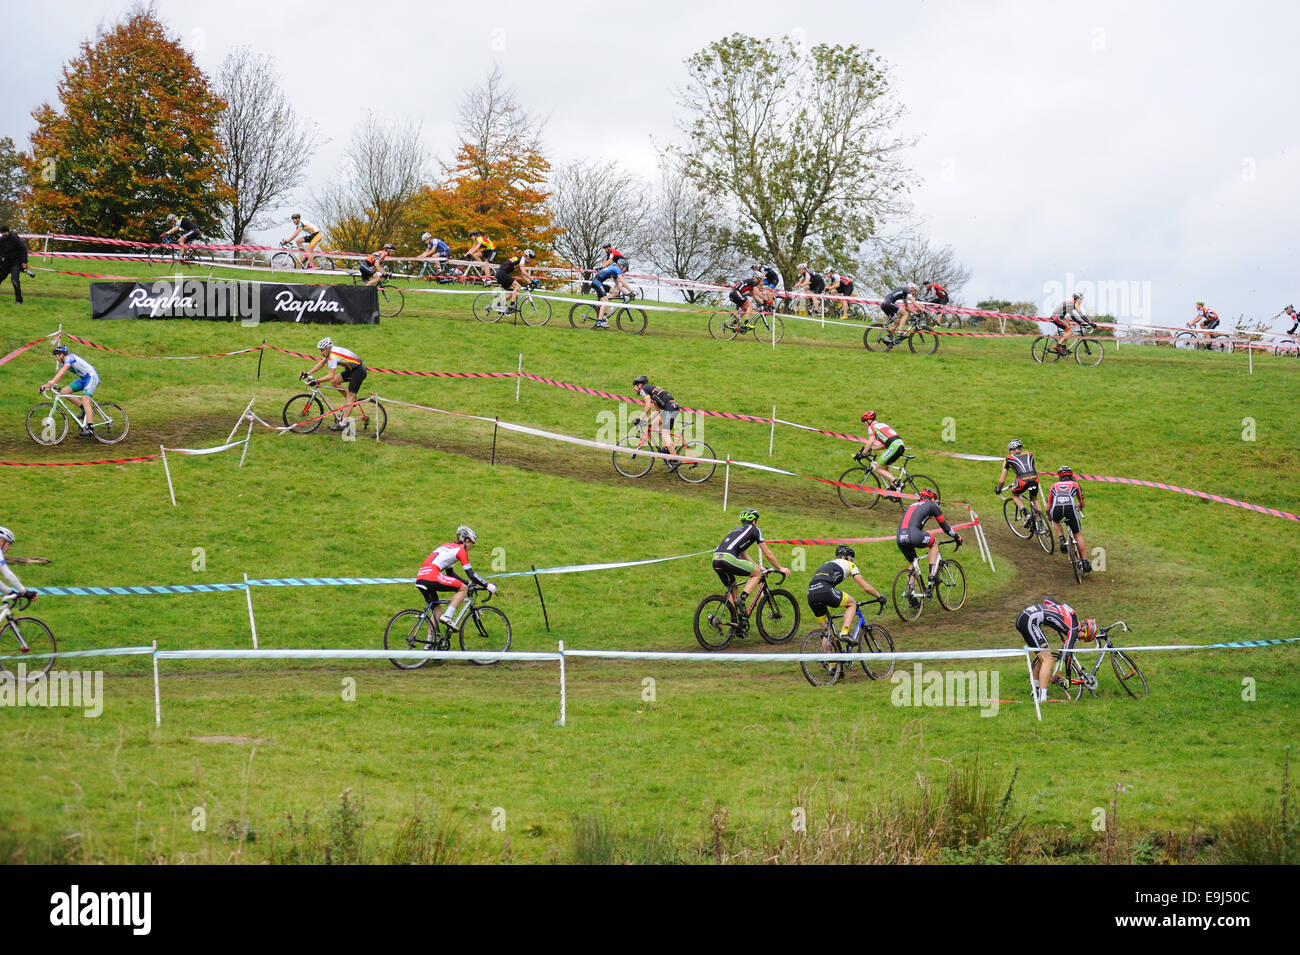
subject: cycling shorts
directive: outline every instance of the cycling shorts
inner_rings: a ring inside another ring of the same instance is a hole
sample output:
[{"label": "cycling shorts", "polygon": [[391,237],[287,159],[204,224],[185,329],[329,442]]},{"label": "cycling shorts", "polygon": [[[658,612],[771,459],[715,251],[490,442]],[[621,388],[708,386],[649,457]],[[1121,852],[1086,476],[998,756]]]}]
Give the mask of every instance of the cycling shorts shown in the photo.
[{"label": "cycling shorts", "polygon": [[877,459],[877,465],[886,466],[895,461],[902,456],[905,450],[904,444],[901,438],[895,437],[889,441],[886,445],[880,452]]},{"label": "cycling shorts", "polygon": [[1079,513],[1075,507],[1067,505],[1052,506],[1049,516],[1054,523],[1065,523],[1076,535],[1080,530]]},{"label": "cycling shorts", "polygon": [[376,273],[375,267],[365,262],[361,262],[359,265],[359,270],[362,280],[369,281]]},{"label": "cycling shorts", "polygon": [[180,233],[180,240],[187,243],[196,242],[200,236],[199,230],[195,229]]},{"label": "cycling shorts", "polygon": [[827,583],[810,584],[807,595],[807,603],[817,620],[823,620],[827,615],[828,610],[843,607],[845,602],[845,595],[837,588]]},{"label": "cycling shorts", "polygon": [[715,553],[712,566],[725,587],[730,588],[738,577],[749,577],[758,567],[753,561],[724,553]]},{"label": "cycling shorts", "polygon": [[418,578],[416,584],[423,592],[426,588],[438,592],[454,592],[465,588],[468,583],[452,572],[448,570],[442,572],[433,578]]},{"label": "cycling shorts", "polygon": [[922,530],[911,530],[904,528],[898,532],[896,540],[897,545],[905,558],[909,563],[917,559],[917,548],[928,548],[935,539],[932,533]]},{"label": "cycling shorts", "polygon": [[1032,500],[1036,498],[1039,492],[1039,483],[1036,479],[1020,480],[1018,479],[1016,485],[1009,490],[1014,495],[1028,494]]},{"label": "cycling shorts", "polygon": [[313,249],[313,250],[319,245],[323,238],[323,234],[318,231],[302,238],[308,248]]},{"label": "cycling shorts", "polygon": [[733,289],[729,293],[729,300],[738,308],[743,308],[748,297]]},{"label": "cycling shorts", "polygon": [[93,396],[100,382],[97,372],[81,376],[74,381],[70,383],[69,387],[73,393],[81,393],[87,396]]},{"label": "cycling shorts", "polygon": [[671,431],[674,426],[681,411],[680,406],[674,404],[668,408],[660,410],[661,429]]},{"label": "cycling shorts", "polygon": [[1203,327],[1207,330],[1213,329],[1218,327],[1220,323],[1220,319],[1212,319],[1205,322]]},{"label": "cycling shorts", "polygon": [[887,317],[892,318],[896,316],[900,308],[895,304],[887,302],[882,302],[880,306],[881,309]]},{"label": "cycling shorts", "polygon": [[354,394],[358,394],[361,385],[368,375],[367,369],[362,365],[349,365],[340,369],[340,375],[342,379],[347,386],[349,391]]},{"label": "cycling shorts", "polygon": [[511,273],[502,268],[495,273],[496,281],[501,288],[507,291],[513,290],[516,280],[515,276]]},{"label": "cycling shorts", "polygon": [[1022,611],[1016,621],[1016,629],[1022,636],[1027,645],[1045,651],[1050,651],[1051,644],[1039,625],[1028,612]]},{"label": "cycling shorts", "polygon": [[1069,322],[1057,315],[1054,315],[1049,318],[1052,323],[1061,333],[1069,330],[1071,326]]}]

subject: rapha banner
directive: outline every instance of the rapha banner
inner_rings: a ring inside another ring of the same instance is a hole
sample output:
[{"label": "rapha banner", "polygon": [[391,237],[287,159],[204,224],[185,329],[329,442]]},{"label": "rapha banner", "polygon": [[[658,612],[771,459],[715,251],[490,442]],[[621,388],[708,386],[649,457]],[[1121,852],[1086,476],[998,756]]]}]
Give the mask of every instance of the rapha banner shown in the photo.
[{"label": "rapha banner", "polygon": [[184,280],[161,280],[149,283],[113,282],[92,282],[90,288],[91,318],[96,319],[189,319],[239,321],[245,325],[255,325],[266,320],[307,324],[379,324],[377,292],[376,288],[345,285],[304,285],[188,279]]}]

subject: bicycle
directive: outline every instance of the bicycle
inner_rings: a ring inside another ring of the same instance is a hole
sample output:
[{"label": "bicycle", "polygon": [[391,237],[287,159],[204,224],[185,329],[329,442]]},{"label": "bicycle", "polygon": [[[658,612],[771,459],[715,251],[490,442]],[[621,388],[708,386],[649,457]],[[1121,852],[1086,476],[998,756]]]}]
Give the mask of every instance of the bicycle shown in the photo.
[{"label": "bicycle", "polygon": [[[44,446],[55,446],[65,439],[72,423],[80,430],[83,413],[78,395],[65,395],[56,389],[41,391],[50,401],[39,403],[28,412],[25,423],[27,431],[32,440]],[[92,435],[101,444],[117,444],[125,438],[130,427],[126,412],[115,402],[101,402],[92,396]]]},{"label": "bicycle", "polygon": [[1293,339],[1287,338],[1278,342],[1274,349],[1274,356],[1294,358],[1300,357],[1300,343]]},{"label": "bicycle", "polygon": [[[960,564],[952,558],[941,558],[937,567],[936,586],[920,571],[918,555],[905,570],[899,572],[894,581],[892,590],[895,609],[901,620],[908,622],[918,619],[923,611],[925,600],[937,597],[941,606],[947,611],[956,611],[963,606],[967,595],[965,574]],[[940,547],[950,544],[957,545],[955,540],[940,541]],[[918,587],[917,580],[924,580],[923,586]]]},{"label": "bicycle", "polygon": [[484,292],[475,297],[472,304],[473,315],[482,323],[497,323],[504,315],[517,315],[527,325],[537,327],[546,325],[552,317],[551,303],[545,298],[534,298],[532,293],[539,285],[539,280],[533,280],[519,291],[515,303],[511,305],[508,300],[509,292],[503,289],[493,292]]},{"label": "bicycle", "polygon": [[[847,469],[839,479],[838,493],[843,505],[852,508],[873,508],[885,495],[860,488],[873,487],[880,490],[891,490],[916,496],[923,487],[934,491],[937,499],[941,499],[939,487],[933,479],[923,474],[910,474],[906,464],[916,456],[904,454],[899,462],[892,465],[896,475],[894,483],[888,489],[874,469],[875,454],[858,451],[854,456],[857,466]],[[907,499],[900,496],[894,498],[901,508],[906,506]],[[858,487],[844,487],[845,483]]]},{"label": "bicycle", "polygon": [[909,315],[907,325],[900,337],[895,337],[892,325],[875,324],[870,326],[864,331],[863,344],[868,351],[887,352],[906,341],[911,352],[918,354],[934,354],[939,344],[939,337],[932,329],[938,323],[930,313],[922,310]]},{"label": "bicycle", "polygon": [[[343,405],[336,410],[322,393],[324,387],[315,378],[306,378],[307,383],[312,389],[311,393],[296,394],[287,401],[282,412],[282,421],[293,433],[308,434],[317,430],[326,415],[333,415],[336,424],[344,424],[343,412],[350,409]],[[357,405],[361,413],[361,430],[366,433],[377,421],[377,435],[382,435],[387,425],[386,409],[372,393],[370,398],[357,398]],[[364,405],[373,403],[375,407],[373,418],[365,413]],[[347,420],[352,420],[350,413]]]},{"label": "bicycle", "polygon": [[[1080,553],[1075,532],[1066,525],[1062,525],[1067,532],[1065,539],[1065,544],[1062,548],[1062,553],[1070,560],[1076,581],[1081,584],[1084,574],[1083,565],[1084,557]],[[1081,525],[1084,513],[1080,510],[1076,509],[1076,514]]]},{"label": "bicycle", "polygon": [[1003,512],[1005,521],[1013,534],[1022,539],[1034,537],[1041,548],[1049,555],[1053,553],[1055,544],[1050,522],[1038,507],[1032,504],[1028,509],[1018,507],[1013,499],[1006,493],[996,494],[1003,502]]},{"label": "bicycle", "polygon": [[[417,650],[425,647],[432,653],[450,650],[452,635],[456,636],[462,651],[471,652],[478,651],[505,652],[509,649],[512,633],[508,617],[499,608],[487,605],[492,595],[484,588],[471,585],[452,623],[442,623],[437,609],[449,603],[449,599],[438,598],[429,602],[423,610],[407,609],[396,613],[387,624],[384,635],[384,648],[391,650]],[[423,667],[433,656],[417,658],[389,658],[394,666],[403,670],[413,670]],[[473,664],[486,666],[496,663],[496,659],[470,659]],[[488,593],[487,597],[476,602],[475,594]],[[439,665],[446,661],[434,660]]]},{"label": "bicycle", "polygon": [[708,480],[716,471],[714,450],[706,443],[698,439],[687,441],[680,433],[668,432],[676,441],[679,449],[675,452],[657,441],[651,441],[651,434],[660,432],[658,428],[653,428],[640,417],[631,422],[636,431],[620,440],[617,446],[633,449],[634,453],[612,452],[613,466],[618,473],[628,478],[640,478],[649,473],[657,459],[646,454],[639,454],[635,452],[646,451],[680,455],[672,459],[662,459],[667,467],[685,482],[698,484]]},{"label": "bicycle", "polygon": [[308,264],[309,258],[306,252],[296,252],[292,251],[295,247],[292,242],[280,241],[280,247],[286,251],[275,252],[270,259],[270,267],[273,271],[302,269],[308,270],[332,271],[336,268],[333,258],[322,253],[311,253],[311,260],[314,260],[314,266]]},{"label": "bicycle", "polygon": [[[633,301],[635,297],[625,293],[614,297],[624,304],[616,306],[606,305],[605,325],[600,327],[608,327],[611,323],[611,317],[619,330],[635,335],[643,334],[647,326],[647,315],[643,309],[629,307],[627,303]],[[601,306],[592,302],[577,302],[571,308],[568,316],[569,324],[575,329],[585,327],[596,328]]]},{"label": "bicycle", "polygon": [[708,323],[710,335],[716,340],[734,340],[752,332],[755,340],[761,342],[771,342],[774,335],[777,342],[783,340],[785,328],[783,319],[772,311],[757,309],[747,318],[736,310],[719,310],[711,314]]},{"label": "bicycle", "polygon": [[[404,306],[404,295],[401,289],[390,284],[394,274],[388,271],[383,271],[379,282],[373,287],[377,289],[378,306],[379,314],[383,317],[394,317],[401,313]],[[362,277],[360,271],[352,274],[353,286],[365,286],[368,282]]]},{"label": "bicycle", "polygon": [[1110,656],[1113,670],[1122,687],[1133,698],[1149,696],[1149,689],[1144,676],[1130,655],[1114,646],[1108,635],[1117,625],[1125,632],[1131,632],[1131,628],[1121,619],[1099,631],[1098,640],[1101,650],[1093,667],[1089,671],[1080,663],[1074,651],[1052,651],[1055,662],[1051,683],[1063,689],[1069,699],[1077,701],[1081,698],[1083,690],[1087,689],[1093,698],[1097,697],[1097,674],[1105,657]]},{"label": "bicycle", "polygon": [[1103,361],[1104,349],[1101,340],[1088,336],[1096,331],[1096,325],[1089,324],[1079,326],[1084,336],[1073,336],[1067,340],[1064,346],[1057,346],[1055,336],[1051,335],[1038,336],[1031,344],[1031,356],[1035,362],[1053,364],[1064,358],[1072,355],[1077,364],[1084,366],[1097,366]]},{"label": "bicycle", "polygon": [[1212,351],[1232,353],[1233,349],[1233,343],[1230,338],[1225,337],[1227,332],[1216,333],[1211,331],[1200,332],[1189,330],[1178,333],[1174,338],[1173,344],[1176,349],[1183,350],[1197,350],[1202,348]]},{"label": "bicycle", "polygon": [[714,594],[705,597],[696,608],[694,619],[694,631],[698,642],[706,650],[722,650],[727,648],[734,639],[747,637],[751,620],[756,618],[759,633],[764,641],[770,644],[784,644],[793,637],[798,628],[801,614],[799,605],[792,593],[784,589],[770,589],[767,578],[776,573],[780,578],[776,584],[784,583],[785,575],[771,568],[763,568],[760,584],[750,596],[748,605],[744,613],[738,611],[734,601],[738,595],[738,588],[734,580],[726,594]]},{"label": "bicycle", "polygon": [[22,597],[12,592],[0,597],[0,657],[20,657],[17,661],[10,659],[0,659],[0,669],[18,679],[17,663],[25,663],[24,658],[31,658],[35,667],[25,667],[22,682],[30,682],[50,671],[56,651],[54,636],[46,624],[34,617],[16,617],[15,612],[23,610],[30,606],[34,598]]},{"label": "bicycle", "polygon": [[182,247],[176,236],[162,236],[161,241],[162,247],[155,245],[148,246],[148,264],[167,264],[171,265],[196,263],[203,264],[211,264],[211,260],[202,258],[203,253],[191,242]]},{"label": "bicycle", "polygon": [[[867,622],[859,605],[852,635],[841,637],[832,617],[828,616],[823,626],[811,630],[804,639],[799,652],[808,654],[827,653],[859,653],[859,664],[866,675],[873,680],[887,679],[893,674],[896,662],[893,658],[873,664],[869,654],[895,652],[892,638],[883,626]],[[808,661],[799,664],[807,681],[814,686],[830,686],[839,680],[853,664],[843,661]],[[883,613],[884,606],[880,605],[878,613]]]}]

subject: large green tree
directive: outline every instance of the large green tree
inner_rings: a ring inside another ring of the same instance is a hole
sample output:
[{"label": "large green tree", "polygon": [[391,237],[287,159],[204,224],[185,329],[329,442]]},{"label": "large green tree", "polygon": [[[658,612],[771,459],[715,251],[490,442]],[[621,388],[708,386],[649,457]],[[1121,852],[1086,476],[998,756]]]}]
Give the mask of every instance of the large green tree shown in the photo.
[{"label": "large green tree", "polygon": [[791,38],[762,39],[735,34],[714,42],[687,60],[689,79],[677,98],[685,114],[678,120],[687,142],[678,148],[685,172],[708,194],[726,203],[739,218],[738,246],[754,257],[772,260],[790,281],[800,261],[807,260],[855,261],[860,246],[876,234],[880,221],[900,207],[908,180],[899,155],[909,141],[894,131],[902,110],[893,97],[885,65],[872,51],[850,46],[820,44],[804,52]]},{"label": "large green tree", "polygon": [[0,140],[0,224],[9,224],[15,228],[19,226],[22,213],[25,184],[20,157],[11,138],[3,136]]},{"label": "large green tree", "polygon": [[32,227],[75,233],[139,239],[158,234],[167,211],[193,215],[206,235],[214,234],[222,204],[229,201],[229,192],[221,180],[217,123],[224,105],[184,47],[149,10],[136,8],[114,26],[82,44],[80,56],[66,64],[58,87],[59,109],[43,103],[33,114],[37,127],[24,162],[30,188],[29,214]]}]

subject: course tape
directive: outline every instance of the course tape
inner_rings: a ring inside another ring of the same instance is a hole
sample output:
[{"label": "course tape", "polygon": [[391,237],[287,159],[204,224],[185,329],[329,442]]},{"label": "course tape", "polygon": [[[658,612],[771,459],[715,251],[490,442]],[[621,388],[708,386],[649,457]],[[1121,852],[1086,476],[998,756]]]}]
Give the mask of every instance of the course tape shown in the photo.
[{"label": "course tape", "polygon": [[142,462],[161,459],[161,454],[154,454],[145,456],[114,459],[66,462],[22,462],[0,461],[0,466],[9,467],[62,467],[119,464]]},{"label": "course tape", "polygon": [[178,360],[192,360],[243,355],[257,352],[261,350],[263,346],[259,345],[231,352],[186,356],[156,355],[146,355],[124,352],[96,342],[72,334],[64,331],[61,336],[88,347],[127,357],[145,359]]},{"label": "course tape", "polygon": [[1076,475],[1079,479],[1104,483],[1116,483],[1149,487],[1171,491],[1255,511],[1261,513],[1294,521],[1300,521],[1299,515],[1214,494],[1162,483],[1143,480],[1108,476]]},{"label": "course tape", "polygon": [[0,365],[5,364],[24,352],[47,340],[48,336],[43,336],[21,346],[8,354],[0,358]]}]

